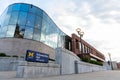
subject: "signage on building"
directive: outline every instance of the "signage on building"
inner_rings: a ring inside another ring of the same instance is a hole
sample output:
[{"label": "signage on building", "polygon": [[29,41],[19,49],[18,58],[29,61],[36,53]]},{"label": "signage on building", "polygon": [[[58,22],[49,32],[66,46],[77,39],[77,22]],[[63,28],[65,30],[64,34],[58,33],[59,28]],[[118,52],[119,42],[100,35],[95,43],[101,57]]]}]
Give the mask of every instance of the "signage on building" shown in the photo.
[{"label": "signage on building", "polygon": [[49,61],[49,54],[42,53],[30,50],[27,50],[26,55],[26,61],[35,62],[48,63]]}]

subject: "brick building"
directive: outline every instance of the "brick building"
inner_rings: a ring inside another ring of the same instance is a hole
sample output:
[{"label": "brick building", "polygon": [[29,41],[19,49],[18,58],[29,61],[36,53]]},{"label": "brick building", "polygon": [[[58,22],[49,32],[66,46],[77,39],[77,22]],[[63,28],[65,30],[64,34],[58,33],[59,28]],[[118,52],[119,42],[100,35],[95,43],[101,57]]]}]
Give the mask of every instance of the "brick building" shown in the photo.
[{"label": "brick building", "polygon": [[105,61],[105,56],[100,52],[93,47],[85,41],[76,35],[74,34],[72,34],[72,52],[73,52],[81,58],[86,57],[91,60],[93,60],[103,62]]},{"label": "brick building", "polygon": [[120,69],[120,62],[118,63],[117,64],[117,68]]}]

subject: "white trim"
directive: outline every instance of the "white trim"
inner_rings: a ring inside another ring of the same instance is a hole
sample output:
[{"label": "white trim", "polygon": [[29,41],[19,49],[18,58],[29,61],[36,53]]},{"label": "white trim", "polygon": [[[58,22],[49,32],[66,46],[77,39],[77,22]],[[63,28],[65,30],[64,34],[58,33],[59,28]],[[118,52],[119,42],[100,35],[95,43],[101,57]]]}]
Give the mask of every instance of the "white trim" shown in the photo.
[{"label": "white trim", "polygon": [[105,62],[105,60],[98,57],[90,53],[89,52],[90,56],[91,56],[100,60],[104,62]]}]

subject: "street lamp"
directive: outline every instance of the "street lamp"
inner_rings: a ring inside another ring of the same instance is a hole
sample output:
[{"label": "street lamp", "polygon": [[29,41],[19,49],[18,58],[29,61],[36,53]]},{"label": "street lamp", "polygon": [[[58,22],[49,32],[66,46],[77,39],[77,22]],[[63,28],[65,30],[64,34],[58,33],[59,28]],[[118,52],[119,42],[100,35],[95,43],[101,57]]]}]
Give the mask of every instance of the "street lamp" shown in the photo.
[{"label": "street lamp", "polygon": [[77,28],[76,30],[79,36],[80,36],[81,48],[81,53],[83,53],[82,41],[81,38],[83,37],[84,33],[85,32],[82,32],[80,28]]},{"label": "street lamp", "polygon": [[111,58],[111,54],[109,53],[108,53],[110,61],[111,68],[113,71],[113,67]]}]

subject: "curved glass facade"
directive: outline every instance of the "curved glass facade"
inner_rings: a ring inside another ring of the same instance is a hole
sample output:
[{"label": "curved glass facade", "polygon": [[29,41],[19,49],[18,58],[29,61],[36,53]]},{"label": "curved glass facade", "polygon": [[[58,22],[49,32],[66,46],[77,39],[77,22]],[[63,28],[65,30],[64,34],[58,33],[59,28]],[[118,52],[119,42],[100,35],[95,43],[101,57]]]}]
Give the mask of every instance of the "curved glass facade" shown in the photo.
[{"label": "curved glass facade", "polygon": [[10,37],[23,38],[30,39],[42,42],[48,45],[53,48],[60,47],[65,47],[65,36],[68,36],[60,30],[57,26],[45,12],[39,8],[29,4],[19,3],[15,3],[17,4],[13,4],[9,6],[8,7],[1,16],[0,21],[0,38],[6,37]]}]

